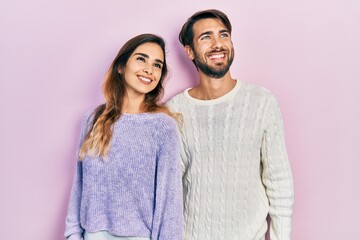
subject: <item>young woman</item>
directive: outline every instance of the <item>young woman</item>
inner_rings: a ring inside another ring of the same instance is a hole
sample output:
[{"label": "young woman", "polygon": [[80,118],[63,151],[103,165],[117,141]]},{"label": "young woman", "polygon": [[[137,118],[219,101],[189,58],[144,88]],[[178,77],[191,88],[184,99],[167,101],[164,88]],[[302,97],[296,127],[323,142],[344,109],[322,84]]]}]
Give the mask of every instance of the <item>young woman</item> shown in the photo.
[{"label": "young woman", "polygon": [[109,69],[103,85],[103,91],[106,102],[98,107],[93,113],[85,116],[82,127],[78,161],[70,199],[66,221],[65,238],[72,240],[82,239],[89,240],[163,240],[182,240],[182,194],[179,145],[179,139],[177,126],[166,107],[157,103],[163,90],[162,83],[167,74],[167,67],[165,57],[165,45],[163,39],[151,34],[143,34],[130,39],[120,50]]}]

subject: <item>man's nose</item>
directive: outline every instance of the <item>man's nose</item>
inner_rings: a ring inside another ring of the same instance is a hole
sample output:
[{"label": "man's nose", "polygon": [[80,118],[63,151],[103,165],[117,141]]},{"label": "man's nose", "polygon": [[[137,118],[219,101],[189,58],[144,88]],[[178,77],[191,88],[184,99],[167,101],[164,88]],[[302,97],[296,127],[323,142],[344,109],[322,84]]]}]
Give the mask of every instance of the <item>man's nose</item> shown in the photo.
[{"label": "man's nose", "polygon": [[213,38],[212,45],[212,47],[216,49],[220,49],[222,47],[222,43],[220,39],[216,37],[217,38]]}]

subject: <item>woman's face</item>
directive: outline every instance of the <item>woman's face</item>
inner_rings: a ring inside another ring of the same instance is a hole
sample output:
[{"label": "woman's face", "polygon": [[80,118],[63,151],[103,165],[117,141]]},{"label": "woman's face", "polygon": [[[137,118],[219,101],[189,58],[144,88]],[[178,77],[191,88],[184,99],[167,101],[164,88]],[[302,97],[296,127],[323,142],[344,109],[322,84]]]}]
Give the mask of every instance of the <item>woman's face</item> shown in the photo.
[{"label": "woman's face", "polygon": [[139,95],[145,97],[145,94],[153,90],[158,84],[162,74],[162,69],[164,61],[164,54],[161,48],[158,44],[149,42],[138,46],[129,58],[126,64],[125,69],[121,70],[120,68],[119,73],[124,77],[126,84],[126,90],[129,97],[138,97]]}]

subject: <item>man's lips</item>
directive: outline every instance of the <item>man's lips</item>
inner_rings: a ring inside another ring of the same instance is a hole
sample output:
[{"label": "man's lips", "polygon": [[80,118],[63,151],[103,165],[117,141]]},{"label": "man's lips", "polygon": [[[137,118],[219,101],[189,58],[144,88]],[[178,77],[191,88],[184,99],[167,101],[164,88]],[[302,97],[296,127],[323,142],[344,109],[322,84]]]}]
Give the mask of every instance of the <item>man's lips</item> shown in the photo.
[{"label": "man's lips", "polygon": [[226,52],[224,51],[218,51],[214,52],[210,52],[207,56],[209,60],[217,62],[221,62],[225,60],[226,56]]},{"label": "man's lips", "polygon": [[225,58],[225,53],[217,53],[215,54],[209,54],[208,57],[210,59],[221,59]]}]

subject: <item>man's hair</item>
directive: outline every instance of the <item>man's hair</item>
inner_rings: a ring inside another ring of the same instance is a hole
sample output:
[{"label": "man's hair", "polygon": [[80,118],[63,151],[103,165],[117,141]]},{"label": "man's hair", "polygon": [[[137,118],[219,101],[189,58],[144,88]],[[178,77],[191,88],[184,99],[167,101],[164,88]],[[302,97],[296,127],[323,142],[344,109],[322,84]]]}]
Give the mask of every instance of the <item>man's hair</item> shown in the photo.
[{"label": "man's hair", "polygon": [[179,40],[183,46],[189,45],[192,49],[193,47],[193,37],[194,39],[193,25],[198,21],[202,19],[212,18],[219,19],[225,26],[231,35],[232,28],[231,24],[226,14],[216,9],[209,9],[207,10],[199,11],[193,14],[187,21],[183,26],[179,34]]}]

